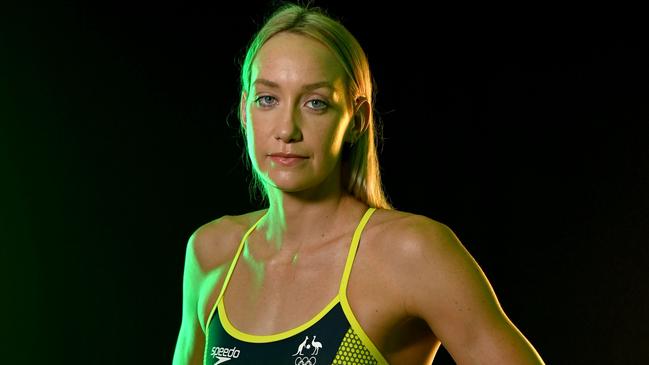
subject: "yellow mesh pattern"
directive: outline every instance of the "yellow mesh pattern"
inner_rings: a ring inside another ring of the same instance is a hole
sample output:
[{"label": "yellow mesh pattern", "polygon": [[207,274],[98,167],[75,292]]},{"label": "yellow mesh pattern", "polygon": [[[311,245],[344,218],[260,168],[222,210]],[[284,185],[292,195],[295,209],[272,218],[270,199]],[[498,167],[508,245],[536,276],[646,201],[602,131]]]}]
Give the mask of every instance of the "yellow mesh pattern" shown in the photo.
[{"label": "yellow mesh pattern", "polygon": [[369,364],[371,365],[378,364],[377,360],[374,358],[358,336],[353,330],[352,328],[349,328],[343,339],[343,340],[334,358],[333,365],[348,365]]}]

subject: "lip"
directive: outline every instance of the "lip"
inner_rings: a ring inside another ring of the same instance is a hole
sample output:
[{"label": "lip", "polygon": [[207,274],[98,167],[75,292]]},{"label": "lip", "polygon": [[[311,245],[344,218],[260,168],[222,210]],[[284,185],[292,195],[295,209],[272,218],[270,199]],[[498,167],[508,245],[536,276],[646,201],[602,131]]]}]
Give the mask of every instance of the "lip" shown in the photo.
[{"label": "lip", "polygon": [[300,155],[287,153],[273,153],[269,155],[270,159],[277,164],[288,167],[294,166],[302,162],[309,157]]}]

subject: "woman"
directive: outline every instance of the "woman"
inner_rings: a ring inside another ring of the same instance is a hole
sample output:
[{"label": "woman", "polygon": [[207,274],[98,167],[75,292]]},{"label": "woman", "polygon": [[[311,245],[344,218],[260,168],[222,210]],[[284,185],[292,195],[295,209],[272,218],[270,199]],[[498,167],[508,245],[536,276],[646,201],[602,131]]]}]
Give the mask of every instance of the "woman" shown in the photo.
[{"label": "woman", "polygon": [[392,209],[382,190],[375,144],[372,81],[367,60],[358,42],[343,26],[316,9],[287,4],[276,11],[258,33],[249,47],[241,73],[240,119],[256,184],[268,204],[268,208],[239,216],[224,216],[197,229],[188,242],[184,276],[182,324],[174,356],[174,364],[369,364],[429,364],[442,343],[458,364],[543,364],[537,352],[505,315],[481,269],[447,226],[426,217]]}]

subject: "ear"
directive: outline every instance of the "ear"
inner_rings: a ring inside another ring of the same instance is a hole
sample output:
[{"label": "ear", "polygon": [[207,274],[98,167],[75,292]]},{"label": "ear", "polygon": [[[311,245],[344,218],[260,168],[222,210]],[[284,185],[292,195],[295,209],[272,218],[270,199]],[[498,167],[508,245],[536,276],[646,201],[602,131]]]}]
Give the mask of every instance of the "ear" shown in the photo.
[{"label": "ear", "polygon": [[365,130],[369,127],[367,124],[369,120],[370,111],[370,107],[369,103],[365,97],[358,97],[354,104],[354,113],[349,124],[345,138],[345,141],[354,144]]},{"label": "ear", "polygon": [[244,92],[242,92],[241,95],[239,107],[239,114],[240,122],[242,125],[244,130],[245,130],[247,126],[246,124],[247,120],[246,111],[246,106],[247,94]]}]

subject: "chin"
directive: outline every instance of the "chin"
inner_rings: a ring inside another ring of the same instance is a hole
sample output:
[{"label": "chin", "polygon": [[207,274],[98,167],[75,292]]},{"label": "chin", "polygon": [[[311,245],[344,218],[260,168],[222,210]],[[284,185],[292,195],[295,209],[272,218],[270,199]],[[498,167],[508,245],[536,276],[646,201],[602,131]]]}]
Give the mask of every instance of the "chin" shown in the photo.
[{"label": "chin", "polygon": [[306,190],[315,186],[314,182],[309,180],[300,178],[283,176],[284,177],[272,177],[269,179],[270,185],[284,192],[289,193],[293,193],[302,191]]},{"label": "chin", "polygon": [[284,192],[291,193],[298,192],[306,189],[308,187],[306,187],[302,184],[297,183],[293,182],[282,181],[278,182],[273,182],[272,186]]}]

